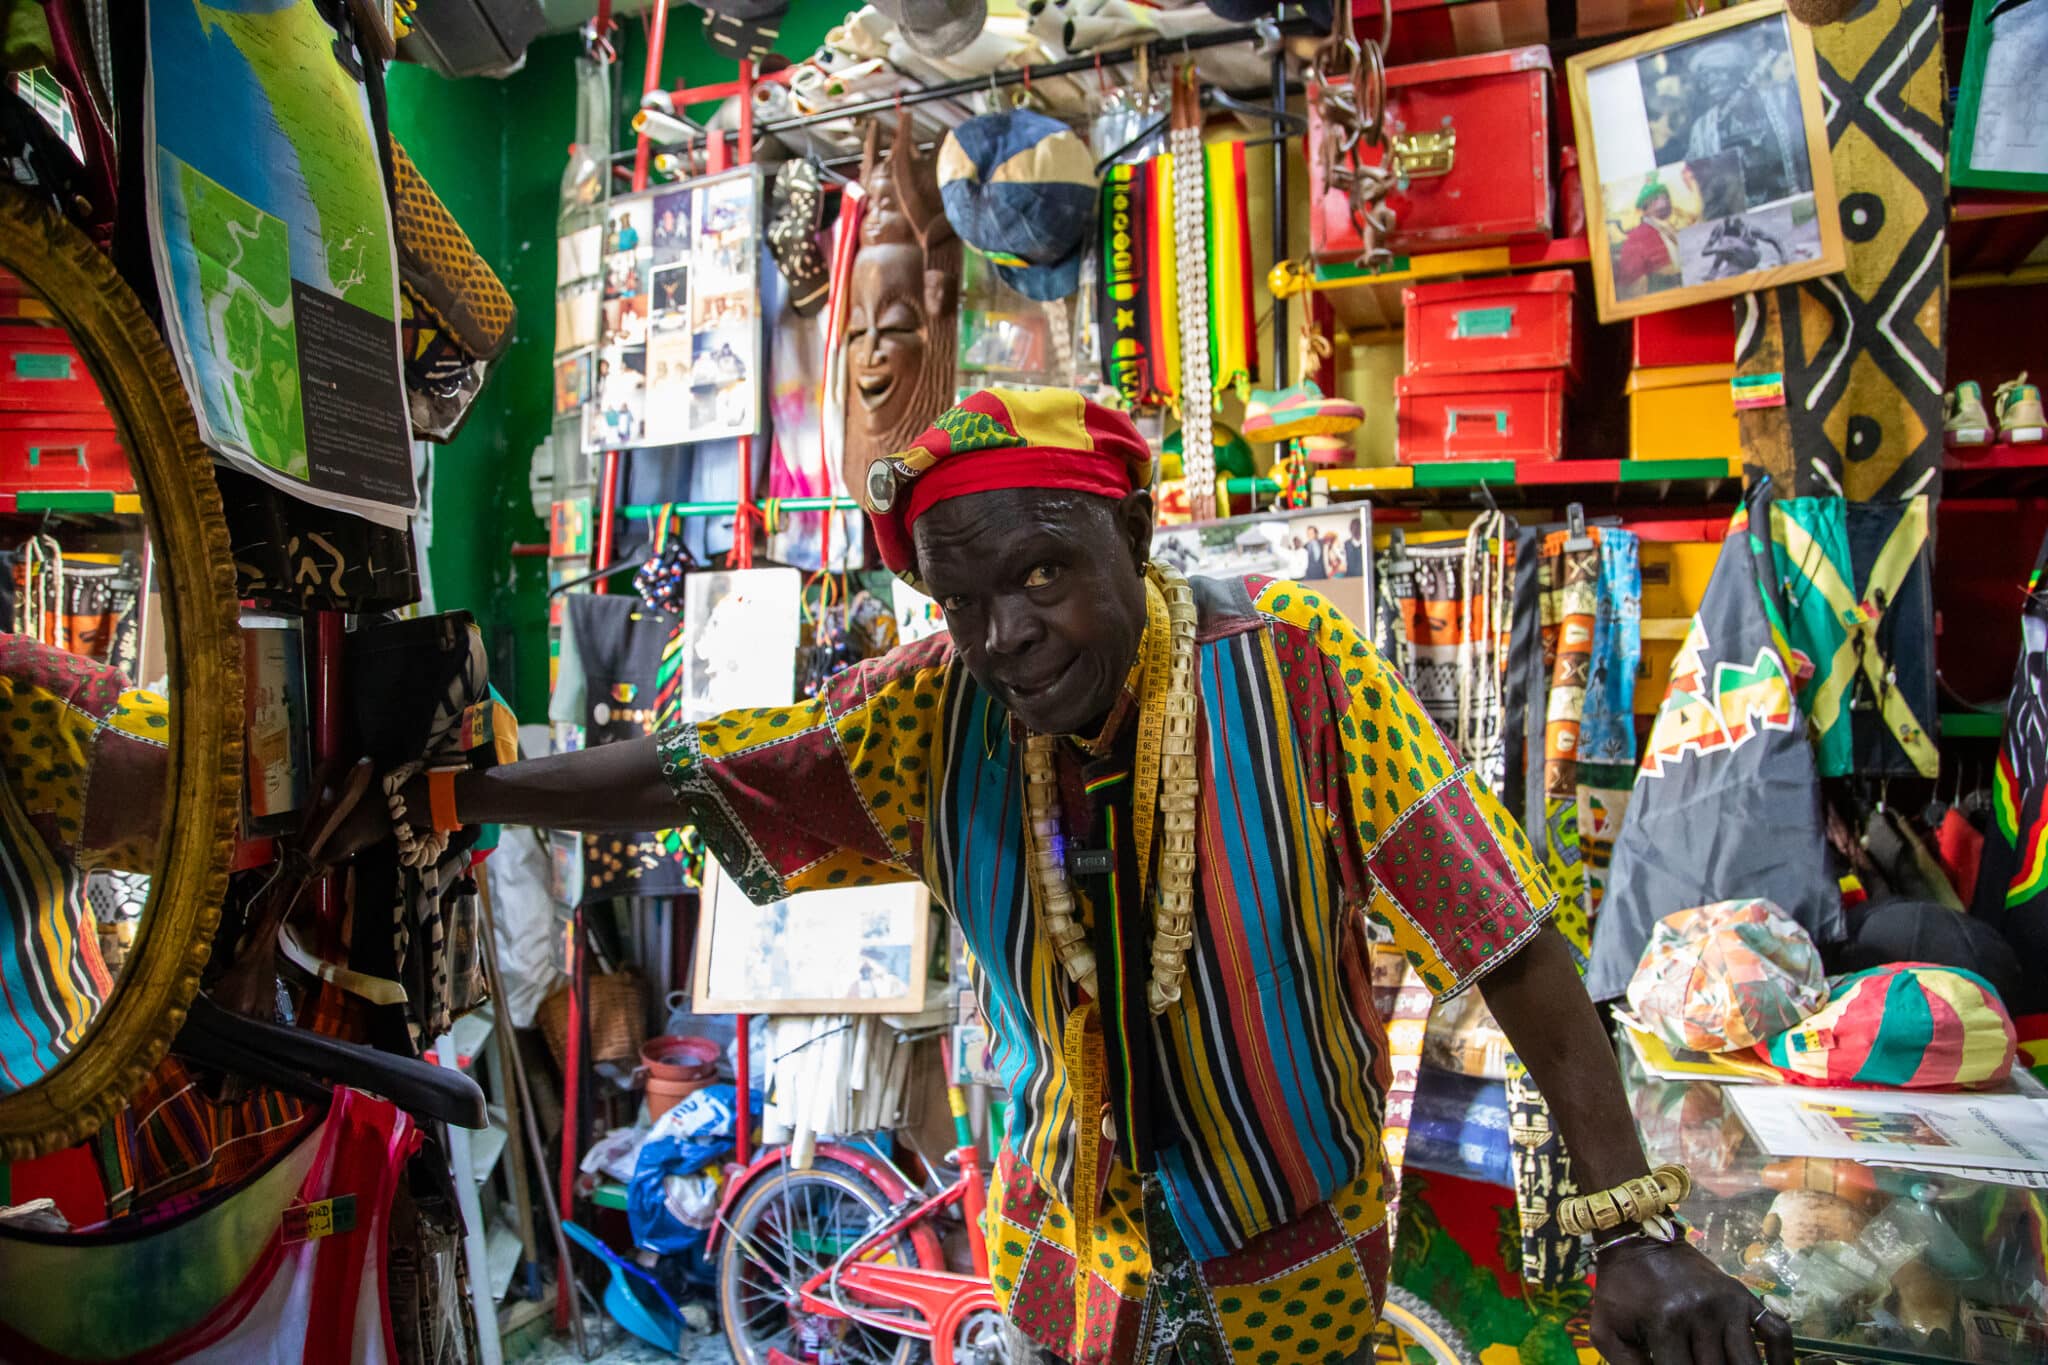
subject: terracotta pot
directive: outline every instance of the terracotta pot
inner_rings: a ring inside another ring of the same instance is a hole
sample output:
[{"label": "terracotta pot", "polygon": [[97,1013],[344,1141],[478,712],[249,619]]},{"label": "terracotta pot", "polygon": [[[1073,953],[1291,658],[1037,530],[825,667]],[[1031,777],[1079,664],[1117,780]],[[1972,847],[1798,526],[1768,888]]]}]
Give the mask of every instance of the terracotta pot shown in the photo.
[{"label": "terracotta pot", "polygon": [[651,1069],[646,1082],[645,1094],[650,1120],[659,1119],[661,1115],[690,1095],[710,1084],[710,1075],[695,1079],[678,1080],[655,1074]]}]

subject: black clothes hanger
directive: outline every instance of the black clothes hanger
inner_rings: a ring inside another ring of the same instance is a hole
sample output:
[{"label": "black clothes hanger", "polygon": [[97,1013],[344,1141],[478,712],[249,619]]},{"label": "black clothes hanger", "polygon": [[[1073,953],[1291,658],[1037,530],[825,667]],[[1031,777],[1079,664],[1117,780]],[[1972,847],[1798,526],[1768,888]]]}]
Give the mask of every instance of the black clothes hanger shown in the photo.
[{"label": "black clothes hanger", "polygon": [[330,1037],[301,1028],[268,1023],[229,1011],[202,994],[194,998],[184,1025],[171,1046],[173,1052],[192,1063],[312,1098],[325,1098],[330,1086],[343,1085],[381,1096],[413,1116],[474,1130],[488,1126],[485,1098],[475,1081],[459,1071]]}]

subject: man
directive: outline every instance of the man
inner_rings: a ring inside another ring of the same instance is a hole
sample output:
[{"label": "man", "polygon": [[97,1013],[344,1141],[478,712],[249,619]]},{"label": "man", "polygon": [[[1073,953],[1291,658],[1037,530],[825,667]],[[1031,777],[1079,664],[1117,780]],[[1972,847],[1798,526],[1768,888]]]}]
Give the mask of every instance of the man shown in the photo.
[{"label": "man", "polygon": [[[693,820],[727,872],[752,896],[922,878],[972,945],[1013,1116],[988,1203],[991,1281],[1016,1338],[1011,1358],[1219,1365],[1364,1361],[1389,1262],[1379,1127],[1389,1058],[1364,971],[1364,911],[1440,995],[1476,983],[1553,1106],[1582,1187],[1605,1190],[1646,1171],[1614,1059],[1562,939],[1544,924],[1553,897],[1523,835],[1446,746],[1402,681],[1314,589],[1256,577],[1191,581],[1149,564],[1152,455],[1128,418],[1070,393],[989,390],[964,401],[866,479],[884,561],[942,604],[949,631],[838,674],[813,702],[735,712],[649,740],[459,776],[405,798],[408,811],[437,810],[436,824],[483,820],[610,830]],[[1699,1254],[1654,1224],[1605,1232],[1593,1334],[1621,1365],[1752,1365],[1761,1329],[1774,1365],[1791,1365],[1789,1329]]]},{"label": "man", "polygon": [[1617,249],[1614,270],[1617,296],[1625,299],[1639,297],[1676,287],[1683,282],[1676,230],[1672,224],[1673,204],[1669,190],[1654,178],[1640,190],[1636,202],[1640,222],[1626,233]]},{"label": "man", "polygon": [[1362,520],[1354,519],[1350,525],[1344,547],[1345,577],[1358,578],[1364,575],[1366,550],[1362,537]]},{"label": "man", "polygon": [[1709,106],[1688,128],[1687,161],[1698,163],[1725,151],[1735,151],[1739,158],[1747,208],[1755,208],[1812,190],[1794,83],[1789,79],[1775,79],[1779,66],[1749,41],[1733,36],[1696,43],[1687,59],[1688,75],[1698,84]]}]

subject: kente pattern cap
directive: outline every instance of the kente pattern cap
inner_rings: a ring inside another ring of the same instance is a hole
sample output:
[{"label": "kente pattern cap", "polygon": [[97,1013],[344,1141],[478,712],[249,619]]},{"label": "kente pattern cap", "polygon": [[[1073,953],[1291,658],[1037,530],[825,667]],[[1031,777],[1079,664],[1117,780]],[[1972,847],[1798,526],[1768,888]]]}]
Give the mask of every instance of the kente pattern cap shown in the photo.
[{"label": "kente pattern cap", "polygon": [[1626,995],[1638,1020],[1672,1046],[1696,1051],[1723,1052],[1749,1048],[1800,1023],[1828,1000],[1828,983],[1819,952],[1804,929],[1768,900],[1752,899],[1718,902],[1668,915],[1656,925]]},{"label": "kente pattern cap", "polygon": [[863,491],[885,566],[914,586],[919,586],[911,531],[918,516],[941,500],[1009,487],[1058,490],[1118,498],[1149,484],[1153,454],[1128,415],[1068,390],[989,389],[976,393],[941,415],[906,451],[871,462]]},{"label": "kente pattern cap", "polygon": [[1988,982],[1970,971],[1922,964],[1892,964],[1836,978],[1828,1004],[1806,1021],[1758,1046],[1757,1052],[1794,1082],[1817,1085],[1916,1088],[1974,1087],[2002,1082],[2010,1073],[2017,1047],[2014,1023]]}]

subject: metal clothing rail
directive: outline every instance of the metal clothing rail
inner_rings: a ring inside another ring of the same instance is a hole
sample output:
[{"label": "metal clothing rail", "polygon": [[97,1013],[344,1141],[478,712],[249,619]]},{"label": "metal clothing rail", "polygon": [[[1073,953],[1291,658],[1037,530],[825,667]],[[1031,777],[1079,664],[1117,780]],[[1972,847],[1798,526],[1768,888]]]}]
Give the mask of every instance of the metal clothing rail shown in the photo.
[{"label": "metal clothing rail", "polygon": [[1299,16],[1284,20],[1187,35],[1177,39],[1161,37],[1142,44],[1041,65],[1005,69],[985,77],[965,79],[839,105],[820,112],[763,122],[755,126],[755,133],[765,136],[927,103],[1028,84],[1032,81],[1077,74],[1135,61],[1142,49],[1149,49],[1154,60],[1214,48],[1264,40],[1270,35],[1281,37],[1315,35],[1319,32],[1309,20]]},{"label": "metal clothing rail", "polygon": [[[688,517],[706,517],[737,514],[741,505],[736,500],[653,504],[626,504],[616,507],[616,515],[630,519],[653,518],[664,514]],[[751,505],[766,513],[793,513],[866,510],[852,497],[828,496],[797,497],[765,499]]]}]

